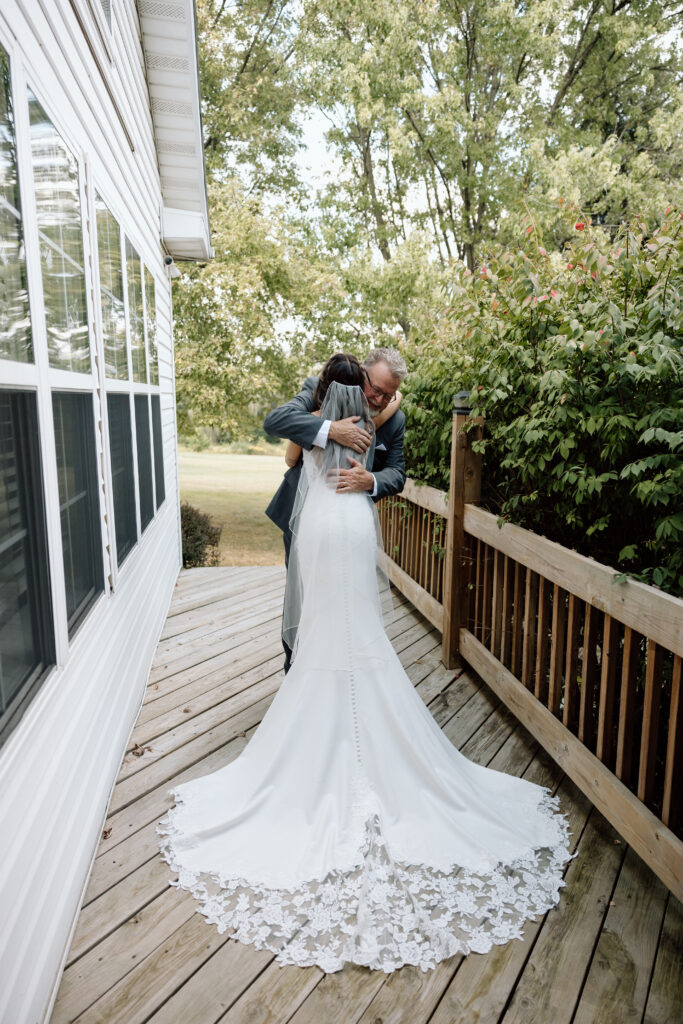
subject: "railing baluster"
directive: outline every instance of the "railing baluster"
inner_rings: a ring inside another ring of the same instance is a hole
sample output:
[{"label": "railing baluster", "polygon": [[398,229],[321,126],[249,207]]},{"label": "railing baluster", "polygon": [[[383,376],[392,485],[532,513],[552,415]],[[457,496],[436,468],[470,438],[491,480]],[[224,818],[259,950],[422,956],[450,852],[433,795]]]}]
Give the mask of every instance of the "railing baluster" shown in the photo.
[{"label": "railing baluster", "polygon": [[434,514],[429,512],[430,524],[430,560],[431,564],[430,571],[430,583],[429,592],[436,597],[436,551],[435,518]]},{"label": "railing baluster", "polygon": [[565,594],[556,583],[553,589],[553,604],[549,682],[548,707],[555,715],[559,715],[562,692],[562,679],[564,644],[565,639],[564,632],[566,607],[565,606]]},{"label": "railing baluster", "polygon": [[526,573],[524,618],[523,633],[522,676],[521,681],[527,689],[531,688],[534,645],[536,630],[536,603],[538,583],[538,577],[533,571],[527,568]]},{"label": "railing baluster", "polygon": [[567,631],[563,717],[562,715],[563,724],[573,731],[576,730],[578,719],[578,667],[579,611],[579,600],[571,592],[568,597],[567,620]]},{"label": "railing baluster", "polygon": [[540,701],[545,702],[547,692],[546,679],[547,648],[548,642],[549,597],[550,585],[544,576],[539,576],[538,610],[537,644],[534,689],[534,694]]},{"label": "railing baluster", "polygon": [[498,655],[500,637],[499,634],[499,625],[501,618],[502,582],[502,576],[500,570],[500,554],[494,549],[492,553],[493,565],[492,592],[491,625],[491,631],[489,639],[489,648],[494,655]]},{"label": "railing baluster", "polygon": [[612,616],[605,614],[604,619],[602,638],[601,663],[601,673],[596,756],[604,763],[611,767],[613,745],[613,727],[616,691],[615,685],[618,650],[618,624]]},{"label": "railing baluster", "polygon": [[664,788],[662,812],[662,821],[671,828],[676,827],[681,800],[681,763],[683,752],[683,701],[681,693],[682,658],[675,654],[673,664],[672,681],[665,766]]},{"label": "railing baluster", "polygon": [[647,657],[640,758],[637,795],[644,803],[650,803],[653,797],[659,717],[661,700],[662,648],[648,638],[647,645]]},{"label": "railing baluster", "polygon": [[633,766],[636,690],[636,681],[638,661],[639,635],[626,625],[624,635],[624,644],[622,658],[622,664],[615,773],[619,779],[628,784],[631,779]]},{"label": "railing baluster", "polygon": [[581,693],[579,713],[579,725],[578,738],[592,750],[595,729],[594,706],[596,675],[597,619],[597,611],[590,604],[585,603],[582,668],[581,675]]},{"label": "railing baluster", "polygon": [[511,603],[512,599],[510,581],[511,572],[510,569],[510,561],[506,555],[502,555],[503,563],[502,611],[501,623],[500,654],[500,660],[506,667],[509,663],[509,654],[511,642]]},{"label": "railing baluster", "polygon": [[483,630],[483,634],[481,638],[481,643],[485,644],[488,638],[488,632],[490,629],[490,606],[492,606],[492,582],[494,571],[493,560],[494,548],[489,548],[486,544],[486,553],[484,557],[483,592],[482,622]]},{"label": "railing baluster", "polygon": [[512,657],[512,672],[519,679],[522,671],[522,645],[524,614],[524,575],[522,566],[515,560],[514,579],[513,614]]},{"label": "railing baluster", "polygon": [[482,612],[481,614],[482,596],[482,542],[477,538],[476,543],[475,589],[474,614],[473,632],[480,640],[482,635],[481,624]]}]

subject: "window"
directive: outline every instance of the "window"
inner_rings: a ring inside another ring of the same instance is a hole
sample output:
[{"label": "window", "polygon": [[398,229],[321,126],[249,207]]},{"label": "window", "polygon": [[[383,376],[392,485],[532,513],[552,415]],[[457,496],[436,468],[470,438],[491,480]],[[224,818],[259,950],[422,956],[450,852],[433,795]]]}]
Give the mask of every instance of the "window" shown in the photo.
[{"label": "window", "polygon": [[144,314],[142,284],[142,271],[140,258],[130,241],[126,238],[126,268],[128,291],[130,339],[133,381],[141,383],[147,383],[147,375],[144,328]]},{"label": "window", "polygon": [[46,318],[50,364],[57,368],[81,372],[90,372],[90,360],[79,187],[77,162],[33,94],[29,89],[30,134],[43,286],[43,299]]},{"label": "window", "polygon": [[35,392],[0,391],[0,730],[5,737],[18,721],[38,687],[46,669],[55,661],[45,527],[45,519]]},{"label": "window", "polygon": [[156,313],[155,284],[153,275],[143,266],[144,285],[145,291],[146,323],[147,347],[149,362],[149,376],[151,384],[158,385],[159,381],[158,362],[158,354],[156,336]]},{"label": "window", "polygon": [[135,409],[138,473],[141,527],[143,531],[152,519],[154,514],[152,463],[149,411],[148,399],[147,395],[135,395]]},{"label": "window", "polygon": [[103,589],[103,570],[100,537],[94,430],[93,402],[91,393],[85,394],[54,392],[53,402],[63,554],[64,562],[68,627],[71,635],[96,597]]},{"label": "window", "polygon": [[129,375],[127,359],[126,332],[121,244],[121,234],[119,225],[100,196],[96,195],[97,240],[105,359],[105,375],[110,378],[127,379]]},{"label": "window", "polygon": [[33,356],[26,270],[16,154],[16,143],[12,102],[9,59],[0,45],[0,357],[25,362],[33,362]]},{"label": "window", "polygon": [[156,508],[158,509],[165,499],[165,481],[163,457],[163,444],[161,418],[160,399],[160,395],[154,395],[151,397],[152,409],[153,443],[154,451],[155,478],[156,496]]},{"label": "window", "polygon": [[137,541],[137,535],[130,406],[129,396],[125,394],[108,394],[107,401],[114,510],[117,561],[120,566]]}]

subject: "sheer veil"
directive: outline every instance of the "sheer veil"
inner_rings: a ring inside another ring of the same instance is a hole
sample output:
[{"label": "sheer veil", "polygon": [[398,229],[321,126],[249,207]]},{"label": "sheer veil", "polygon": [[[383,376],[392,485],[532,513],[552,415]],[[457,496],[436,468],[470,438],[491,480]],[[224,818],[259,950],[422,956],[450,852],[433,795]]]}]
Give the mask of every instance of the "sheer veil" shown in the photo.
[{"label": "sheer veil", "polygon": [[[307,576],[302,560],[302,544],[306,544],[305,561],[308,566],[308,584],[317,590],[325,584],[323,577],[331,552],[326,549],[331,540],[325,530],[306,530],[306,521],[310,516],[329,517],[335,515],[335,502],[360,502],[364,513],[363,522],[367,522],[365,508],[371,509],[376,544],[374,551],[376,573],[370,576],[367,587],[375,588],[385,623],[391,608],[390,587],[379,522],[375,506],[370,496],[360,493],[336,493],[336,478],[338,470],[350,467],[350,458],[365,466],[372,466],[375,443],[375,429],[362,388],[333,381],[328,388],[321,409],[321,419],[334,421],[352,416],[361,416],[359,424],[371,433],[372,439],[368,450],[362,454],[329,440],[324,449],[316,447],[303,453],[303,462],[290,521],[292,535],[285,593],[282,633],[295,658]],[[311,575],[311,566],[315,567],[315,579]],[[368,557],[366,547],[361,557]]]}]

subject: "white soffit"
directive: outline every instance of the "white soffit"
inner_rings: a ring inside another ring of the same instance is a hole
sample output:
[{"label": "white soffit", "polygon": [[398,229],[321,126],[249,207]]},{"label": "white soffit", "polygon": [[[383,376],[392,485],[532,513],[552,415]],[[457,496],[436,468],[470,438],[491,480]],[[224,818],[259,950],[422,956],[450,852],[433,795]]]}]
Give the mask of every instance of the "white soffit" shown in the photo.
[{"label": "white soffit", "polygon": [[180,259],[205,260],[213,256],[210,241],[202,133],[194,0],[137,0],[142,36],[164,207],[162,228],[163,240],[170,253]]}]

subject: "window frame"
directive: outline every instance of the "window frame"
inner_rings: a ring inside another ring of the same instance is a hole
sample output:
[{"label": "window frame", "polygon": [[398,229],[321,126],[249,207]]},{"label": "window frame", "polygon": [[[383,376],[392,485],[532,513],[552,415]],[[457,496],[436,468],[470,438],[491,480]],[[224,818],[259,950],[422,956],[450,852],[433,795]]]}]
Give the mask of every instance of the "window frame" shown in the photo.
[{"label": "window frame", "polygon": [[49,554],[48,515],[47,497],[45,493],[45,458],[41,443],[41,429],[39,411],[39,396],[36,390],[26,387],[6,387],[4,380],[0,390],[35,396],[35,436],[28,439],[28,443],[33,449],[33,464],[29,467],[35,482],[42,490],[43,508],[38,510],[32,502],[27,505],[28,515],[32,521],[28,528],[33,527],[35,550],[31,553],[40,561],[46,587],[44,593],[38,597],[37,617],[39,630],[42,634],[43,650],[47,659],[34,669],[10,703],[7,710],[0,719],[0,748],[4,745],[20,722],[34,699],[56,667],[58,637],[55,626],[54,589],[52,585]]},{"label": "window frame", "polygon": [[[10,75],[14,109],[18,174],[22,203],[30,315],[34,345],[34,363],[23,363],[2,359],[2,387],[28,389],[36,393],[42,462],[43,487],[46,509],[47,552],[54,631],[55,667],[61,669],[77,648],[81,627],[110,592],[111,584],[107,555],[109,533],[106,515],[106,484],[101,471],[102,440],[98,433],[98,420],[102,416],[101,387],[97,367],[102,365],[100,338],[93,301],[94,273],[92,254],[91,220],[94,213],[89,202],[91,172],[87,156],[30,66],[18,44],[13,44],[0,34],[0,40],[10,59]],[[39,231],[31,153],[31,133],[28,90],[32,92],[77,163],[86,302],[85,308],[91,369],[84,373],[54,367],[50,364],[45,317]],[[100,538],[99,547],[104,587],[87,609],[70,635],[66,610],[66,584],[64,572],[55,435],[52,407],[53,391],[68,391],[88,395],[92,403]]]},{"label": "window frame", "polygon": [[[151,425],[151,394],[162,396],[161,383],[150,384],[149,351],[147,332],[147,294],[144,285],[144,275],[149,273],[155,292],[155,316],[158,366],[158,276],[151,268],[146,258],[146,247],[139,236],[127,231],[117,197],[111,195],[101,175],[95,172],[88,179],[90,195],[90,222],[92,229],[89,233],[90,254],[93,277],[94,314],[99,368],[99,384],[104,410],[102,434],[107,454],[104,459],[105,487],[109,543],[109,581],[114,592],[135,560],[132,550],[128,552],[120,566],[117,562],[109,431],[106,399],[110,393],[126,394],[130,397],[134,480],[137,532],[137,547],[141,548],[154,532],[153,525],[164,503],[157,508],[154,452]],[[119,228],[126,334],[127,379],[109,378],[105,372],[96,212],[95,195],[104,202]],[[150,420],[150,437],[152,457],[154,509],[152,519],[143,532],[141,523],[139,470],[137,452],[137,427],[135,413],[135,398],[140,395],[147,395]],[[146,375],[146,382],[138,382],[133,379],[128,278],[126,247],[127,240],[135,251],[140,262],[143,308],[142,320]],[[166,479],[164,466],[164,484]]]},{"label": "window frame", "polygon": [[[158,235],[149,237],[131,214],[126,190],[119,191],[103,153],[83,135],[74,107],[59,88],[50,92],[51,77],[42,74],[0,13],[0,42],[8,57],[13,112],[33,361],[0,358],[0,391],[21,391],[33,396],[38,460],[31,471],[42,488],[44,511],[41,554],[46,579],[37,593],[36,608],[40,608],[42,638],[47,640],[50,657],[30,675],[0,723],[0,746],[11,737],[16,727],[38,716],[54,697],[65,666],[91,643],[92,632],[82,626],[100,613],[118,584],[108,422],[107,395],[113,392],[127,393],[132,432],[135,428],[135,395],[144,395],[147,406],[152,477],[153,511],[148,530],[140,531],[139,488],[136,432],[131,436],[137,536],[135,545],[142,553],[143,544],[157,544],[153,521],[170,515],[158,517],[152,398],[153,394],[161,405],[162,382],[150,383],[146,274],[154,290],[158,363],[160,335],[165,345],[164,360],[172,348],[172,338],[159,332],[159,302],[165,312],[161,321],[168,329],[168,283],[161,264],[162,246]],[[84,318],[87,330],[90,369],[82,373],[49,365],[36,190],[32,161],[32,146],[28,90],[32,92],[76,162],[85,292]],[[69,631],[53,402],[55,392],[69,392],[88,397],[90,414],[86,417],[94,433],[96,500],[95,530],[99,529],[99,541],[93,537],[93,557],[104,584]],[[105,379],[95,198],[98,192],[116,219],[120,234],[126,325],[126,362],[129,379],[120,381]],[[146,376],[145,384],[132,381],[125,244],[128,237],[140,260]],[[70,0],[70,6],[82,29],[89,24],[88,11],[105,24],[95,0]],[[141,569],[134,549],[125,560],[124,573]],[[96,38],[90,40],[93,57],[101,48]],[[103,40],[111,58],[111,35]],[[112,25],[118,8],[112,0]],[[45,642],[40,656],[47,659]],[[161,465],[167,486],[166,465]],[[167,366],[164,382],[168,387]]]},{"label": "window frame", "polygon": [[[159,297],[166,294],[155,242],[161,252],[160,239],[151,240],[134,228],[124,194],[120,196],[97,152],[85,151],[72,106],[60,105],[61,94],[50,97],[44,76],[40,76],[18,39],[10,33],[0,15],[0,43],[7,54],[13,110],[29,308],[33,346],[33,362],[0,358],[0,389],[29,391],[35,395],[41,483],[45,507],[46,587],[45,600],[51,610],[50,626],[53,640],[53,660],[32,684],[26,705],[42,706],[42,693],[54,692],[46,686],[88,640],[88,630],[81,628],[118,586],[107,406],[107,394],[115,391],[128,393],[132,430],[135,423],[134,396],[147,395],[152,459],[154,509],[150,529],[140,532],[137,439],[133,434],[132,442],[138,549],[154,540],[153,522],[158,516],[152,423],[151,394],[162,396],[161,383],[150,384],[145,275],[149,274],[154,289],[157,326]],[[51,366],[49,362],[31,137],[28,93],[29,88],[76,161],[83,251],[90,371],[82,373]],[[67,616],[53,401],[54,391],[88,394],[92,408],[100,537],[98,550],[104,584],[69,635]],[[126,321],[126,362],[129,380],[105,379],[95,198],[98,192],[119,224]],[[126,236],[140,256],[147,384],[133,382],[128,327],[128,292],[125,261]],[[125,561],[123,573],[134,571],[137,560],[134,551]],[[74,0],[73,6],[82,5],[86,0]]]},{"label": "window frame", "polygon": [[[100,479],[98,469],[97,434],[97,394],[71,389],[61,389],[54,387],[50,391],[50,397],[54,408],[55,395],[74,395],[87,400],[88,413],[85,419],[90,419],[92,454],[94,461],[88,472],[95,489],[94,499],[95,505],[94,528],[100,539],[99,545],[95,534],[92,539],[92,549],[93,567],[101,585],[96,589],[93,597],[72,617],[72,621],[67,620],[70,646],[91,610],[100,600],[107,587],[107,583],[101,542],[102,532],[101,499]],[[61,502],[60,504],[60,521],[61,519]],[[64,553],[62,547],[62,558]]]}]

